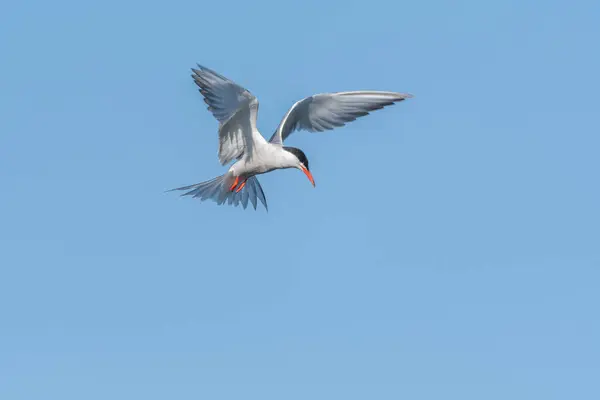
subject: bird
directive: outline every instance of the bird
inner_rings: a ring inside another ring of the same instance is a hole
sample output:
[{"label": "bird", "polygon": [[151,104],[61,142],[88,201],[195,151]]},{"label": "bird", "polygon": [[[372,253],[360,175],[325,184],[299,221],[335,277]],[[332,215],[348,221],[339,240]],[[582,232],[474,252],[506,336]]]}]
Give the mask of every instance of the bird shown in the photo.
[{"label": "bird", "polygon": [[285,114],[270,139],[266,140],[257,128],[258,100],[251,92],[229,79],[207,67],[197,64],[197,68],[191,68],[194,81],[203,97],[208,109],[218,122],[218,134],[219,138],[218,159],[223,166],[235,161],[224,174],[204,182],[172,189],[167,191],[187,191],[180,196],[191,196],[202,201],[211,200],[220,205],[226,204],[246,208],[250,202],[256,211],[259,200],[268,213],[267,199],[256,176],[280,169],[297,169],[303,172],[315,188],[315,181],[310,170],[307,156],[301,149],[284,145],[284,141],[295,131],[323,132],[344,126],[348,123],[371,112],[414,97],[408,93],[369,90],[323,93],[316,94],[302,99],[294,103]]}]

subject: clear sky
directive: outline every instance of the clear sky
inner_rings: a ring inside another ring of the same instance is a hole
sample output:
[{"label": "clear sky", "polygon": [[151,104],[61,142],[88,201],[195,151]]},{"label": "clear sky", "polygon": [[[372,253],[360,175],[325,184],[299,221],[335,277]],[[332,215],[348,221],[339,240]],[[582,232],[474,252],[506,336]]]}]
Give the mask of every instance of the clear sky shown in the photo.
[{"label": "clear sky", "polygon": [[[396,399],[451,400],[600,399],[600,169],[599,76],[600,3],[596,1],[321,1],[101,1],[5,1],[0,13],[0,398],[8,400],[204,399],[217,400]],[[260,100],[259,128],[269,137],[291,104],[317,92],[369,89],[411,92],[416,97],[326,134],[294,133],[287,144],[305,149],[317,185],[314,189],[299,170],[278,171],[260,178],[269,203],[269,212],[204,203],[163,190],[211,179],[226,170],[217,161],[217,123],[206,108],[189,73],[197,61],[250,89]]]}]

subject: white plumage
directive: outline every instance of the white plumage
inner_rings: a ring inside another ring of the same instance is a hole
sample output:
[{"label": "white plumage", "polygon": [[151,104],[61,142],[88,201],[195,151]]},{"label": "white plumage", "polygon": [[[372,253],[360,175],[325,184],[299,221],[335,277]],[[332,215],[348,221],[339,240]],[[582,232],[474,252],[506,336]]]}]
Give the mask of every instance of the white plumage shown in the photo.
[{"label": "white plumage", "polygon": [[247,90],[219,74],[205,67],[198,65],[198,69],[192,69],[194,79],[200,90],[208,109],[219,122],[219,160],[222,165],[235,161],[224,175],[202,183],[178,188],[171,190],[188,190],[183,196],[189,195],[202,200],[210,199],[220,204],[242,205],[245,209],[250,201],[256,210],[258,200],[268,209],[265,195],[256,176],[278,169],[297,168],[304,172],[314,186],[314,181],[305,155],[300,149],[283,146],[284,141],[295,131],[302,130],[317,132],[334,129],[377,110],[412,97],[411,94],[380,91],[355,91],[317,94],[298,101],[287,112],[269,141],[262,136],[256,126],[259,102],[256,97]]}]

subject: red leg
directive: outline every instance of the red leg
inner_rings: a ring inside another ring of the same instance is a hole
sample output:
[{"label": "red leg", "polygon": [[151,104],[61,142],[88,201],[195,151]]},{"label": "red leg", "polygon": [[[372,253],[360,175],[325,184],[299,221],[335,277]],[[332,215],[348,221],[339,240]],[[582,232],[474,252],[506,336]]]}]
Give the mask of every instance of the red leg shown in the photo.
[{"label": "red leg", "polygon": [[234,183],[233,183],[229,189],[229,191],[233,191],[236,187],[238,184],[239,180],[239,176],[238,175],[235,179]]},{"label": "red leg", "polygon": [[236,190],[236,193],[240,192],[244,187],[246,184],[246,179],[245,182],[244,180]]}]

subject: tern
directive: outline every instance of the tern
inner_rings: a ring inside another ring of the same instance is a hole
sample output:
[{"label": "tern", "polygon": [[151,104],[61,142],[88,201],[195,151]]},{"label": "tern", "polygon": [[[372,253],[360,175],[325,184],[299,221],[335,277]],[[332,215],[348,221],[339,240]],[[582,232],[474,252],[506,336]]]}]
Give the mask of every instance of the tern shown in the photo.
[{"label": "tern", "polygon": [[170,190],[188,191],[181,196],[191,196],[202,201],[209,199],[219,204],[242,205],[245,210],[250,200],[256,211],[258,199],[268,212],[266,197],[256,176],[279,169],[295,168],[303,172],[314,187],[315,181],[309,169],[309,162],[304,152],[300,149],[283,145],[284,141],[295,131],[321,132],[339,127],[377,110],[412,97],[412,94],[383,91],[353,91],[316,94],[298,101],[287,111],[271,138],[267,141],[257,129],[257,116],[259,104],[257,98],[246,89],[214,71],[198,64],[196,68],[192,68],[192,76],[204,98],[207,108],[218,121],[219,146],[218,157],[222,166],[226,165],[235,160],[226,173],[211,180]]}]

